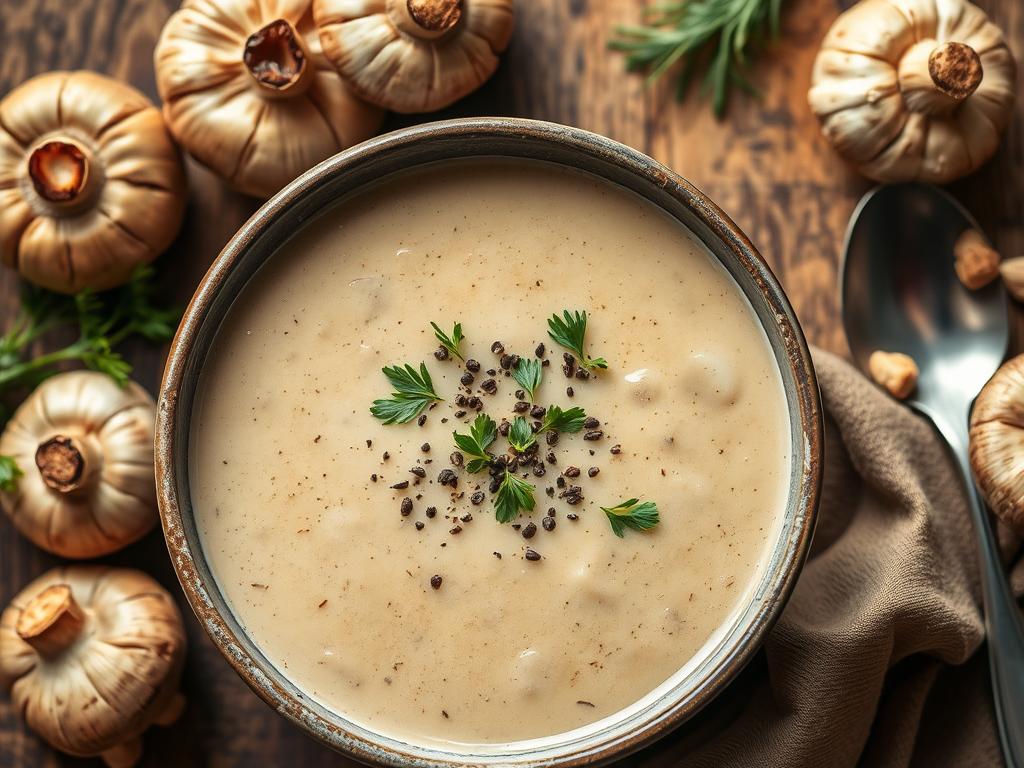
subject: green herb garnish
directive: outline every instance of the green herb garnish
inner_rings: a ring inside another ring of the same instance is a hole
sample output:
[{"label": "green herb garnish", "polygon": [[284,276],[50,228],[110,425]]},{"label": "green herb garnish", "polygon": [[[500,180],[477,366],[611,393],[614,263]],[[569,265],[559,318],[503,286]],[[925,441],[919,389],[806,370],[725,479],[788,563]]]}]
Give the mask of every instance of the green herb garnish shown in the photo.
[{"label": "green herb garnish", "polygon": [[504,477],[494,498],[495,516],[498,523],[507,523],[515,519],[520,510],[533,511],[535,504],[534,495],[535,487],[506,469]]},{"label": "green herb garnish", "polygon": [[528,394],[531,402],[535,402],[536,391],[540,384],[542,379],[542,365],[540,360],[534,359],[521,358],[513,372],[514,378]]},{"label": "green herb garnish", "polygon": [[531,427],[524,417],[518,416],[513,420],[507,437],[510,445],[516,452],[523,453],[531,447],[536,441],[536,434],[532,431]]},{"label": "green herb garnish", "polygon": [[554,314],[548,321],[550,337],[558,344],[574,352],[581,365],[588,369],[600,368],[605,370],[609,364],[602,358],[590,358],[584,354],[584,340],[587,323],[587,316],[585,311],[577,311],[571,314],[568,310],[563,310],[563,319]]},{"label": "green herb garnish", "polygon": [[476,418],[471,426],[469,436],[453,432],[454,440],[458,448],[473,459],[466,464],[467,472],[474,473],[481,471],[490,464],[492,457],[486,450],[497,437],[497,426],[493,419],[486,414],[481,413]]},{"label": "green herb garnish", "polygon": [[715,117],[722,118],[726,110],[730,89],[734,85],[749,93],[757,93],[746,76],[750,49],[778,35],[781,0],[679,0],[648,8],[645,26],[618,26],[618,37],[609,43],[610,48],[627,54],[626,65],[630,71],[642,70],[648,73],[648,82],[652,82],[681,61],[675,94],[680,102],[685,98],[694,75],[701,68],[706,69],[701,92],[711,92]]},{"label": "green herb garnish", "polygon": [[415,419],[428,404],[443,400],[434,391],[432,381],[424,363],[421,363],[419,373],[407,363],[404,367],[395,366],[382,368],[382,371],[396,391],[392,393],[391,399],[380,399],[374,401],[370,410],[373,416],[382,420],[384,424],[405,423]]},{"label": "green herb garnish", "polygon": [[584,409],[580,407],[573,407],[564,411],[558,405],[552,405],[547,408],[539,432],[544,432],[550,430],[567,433],[575,433],[580,431],[583,427],[586,416]]},{"label": "green herb garnish", "polygon": [[0,490],[11,492],[15,491],[17,486],[17,481],[23,474],[22,470],[18,467],[14,459],[9,456],[0,456]]},{"label": "green herb garnish", "polygon": [[655,502],[644,502],[640,503],[638,499],[633,498],[609,508],[601,507],[607,516],[612,529],[616,536],[622,538],[626,528],[642,531],[648,530],[659,524],[659,514]]},{"label": "green herb garnish", "polygon": [[455,323],[452,334],[450,337],[444,333],[436,323],[430,322],[436,337],[440,343],[448,352],[464,362],[465,360],[459,350],[459,346],[464,337],[462,333],[462,327],[460,323]]}]

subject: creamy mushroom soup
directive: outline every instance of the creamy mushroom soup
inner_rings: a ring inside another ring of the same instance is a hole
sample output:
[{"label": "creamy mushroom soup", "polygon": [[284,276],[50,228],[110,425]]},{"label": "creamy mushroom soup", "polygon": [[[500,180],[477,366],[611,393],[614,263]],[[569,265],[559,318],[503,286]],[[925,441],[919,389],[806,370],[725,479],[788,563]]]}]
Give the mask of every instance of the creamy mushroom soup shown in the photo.
[{"label": "creamy mushroom soup", "polygon": [[[401,174],[323,214],[275,253],[237,299],[207,359],[192,424],[190,475],[195,516],[205,556],[236,617],[268,658],[309,696],[367,728],[424,745],[500,743],[552,735],[595,722],[643,698],[707,649],[712,638],[750,599],[778,531],[789,484],[790,438],[782,381],[763,331],[733,281],[689,231],[646,200],[591,176],[539,163],[476,161]],[[370,408],[396,391],[381,368],[423,363],[438,398],[407,423],[385,424]],[[548,333],[548,319],[567,310],[587,313],[583,355],[608,361],[585,374]],[[499,432],[485,447],[492,464],[471,474],[472,451],[456,452],[453,431],[468,436],[478,414],[488,414]],[[460,322],[462,361],[438,344],[431,321],[450,338]],[[560,407],[563,431],[531,432],[553,407]],[[509,371],[521,366],[542,378],[533,397]],[[498,502],[512,505],[512,521],[498,523]],[[584,409],[587,422],[569,425],[573,408]],[[520,415],[527,429],[504,434]],[[520,459],[508,444],[515,437],[525,449]]]}]

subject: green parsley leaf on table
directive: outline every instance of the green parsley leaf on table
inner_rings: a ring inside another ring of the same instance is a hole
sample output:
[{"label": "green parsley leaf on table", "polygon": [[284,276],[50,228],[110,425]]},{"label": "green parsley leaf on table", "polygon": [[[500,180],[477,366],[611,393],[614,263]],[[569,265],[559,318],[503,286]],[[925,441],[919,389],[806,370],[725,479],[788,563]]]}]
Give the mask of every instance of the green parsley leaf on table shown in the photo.
[{"label": "green parsley leaf on table", "polygon": [[571,351],[575,354],[581,365],[588,369],[605,369],[609,366],[603,358],[589,358],[584,351],[584,340],[587,323],[587,316],[585,311],[576,311],[572,313],[564,309],[562,319],[556,313],[548,321],[549,335],[555,342]]},{"label": "green parsley leaf on table", "polygon": [[517,382],[527,393],[531,402],[535,402],[536,398],[536,392],[542,380],[542,365],[540,360],[531,358],[521,358],[513,372],[513,376]]},{"label": "green parsley leaf on table", "polygon": [[436,337],[439,342],[448,352],[464,362],[465,360],[459,350],[460,344],[464,337],[462,331],[462,327],[460,323],[455,323],[451,337],[445,334],[436,323],[430,322]]},{"label": "green parsley leaf on table", "polygon": [[552,405],[547,408],[539,432],[545,432],[551,430],[566,433],[575,433],[582,430],[586,416],[584,409],[580,407],[573,407],[564,411],[558,405]]},{"label": "green parsley leaf on table", "polygon": [[510,445],[516,452],[523,453],[531,447],[536,441],[536,436],[527,420],[521,416],[517,416],[512,423],[507,437]]},{"label": "green parsley leaf on table", "polygon": [[534,486],[506,469],[504,477],[494,498],[495,516],[498,523],[507,523],[515,519],[520,510],[532,511],[535,505],[534,492]]},{"label": "green parsley leaf on table", "polygon": [[456,445],[463,453],[472,458],[466,465],[467,472],[476,473],[486,468],[490,463],[492,456],[487,452],[487,448],[497,438],[497,426],[493,419],[486,414],[481,413],[476,418],[470,428],[470,433],[466,435],[453,432],[454,441]]},{"label": "green parsley leaf on table", "polygon": [[648,530],[656,526],[660,520],[657,505],[653,502],[640,502],[635,497],[612,507],[601,507],[607,516],[612,529],[616,536],[622,538],[626,528],[642,531]]},{"label": "green parsley leaf on table", "polygon": [[442,400],[433,389],[433,385],[425,364],[421,362],[419,373],[411,365],[386,367],[382,370],[394,389],[390,399],[379,399],[374,401],[370,410],[373,416],[382,420],[384,424],[405,423],[415,419],[428,404]]}]

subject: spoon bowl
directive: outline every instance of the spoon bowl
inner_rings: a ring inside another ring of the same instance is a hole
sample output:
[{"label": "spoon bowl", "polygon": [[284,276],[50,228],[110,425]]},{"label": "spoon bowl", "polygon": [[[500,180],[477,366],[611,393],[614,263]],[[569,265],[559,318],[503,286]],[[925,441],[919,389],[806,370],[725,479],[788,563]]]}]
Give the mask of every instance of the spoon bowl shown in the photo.
[{"label": "spoon bowl", "polygon": [[989,516],[971,477],[968,423],[972,403],[982,387],[998,369],[1006,353],[1009,336],[1008,308],[1005,293],[999,282],[973,291],[962,285],[954,270],[954,244],[962,231],[979,228],[973,218],[947,192],[927,185],[910,184],[877,188],[864,197],[853,214],[845,242],[840,289],[843,321],[852,355],[862,370],[867,371],[870,354],[876,350],[907,353],[917,362],[921,376],[907,404],[928,417],[949,446],[965,484],[969,508],[978,538],[982,592],[996,719],[1004,755],[1008,768],[1024,768],[1024,620],[1006,579]]}]

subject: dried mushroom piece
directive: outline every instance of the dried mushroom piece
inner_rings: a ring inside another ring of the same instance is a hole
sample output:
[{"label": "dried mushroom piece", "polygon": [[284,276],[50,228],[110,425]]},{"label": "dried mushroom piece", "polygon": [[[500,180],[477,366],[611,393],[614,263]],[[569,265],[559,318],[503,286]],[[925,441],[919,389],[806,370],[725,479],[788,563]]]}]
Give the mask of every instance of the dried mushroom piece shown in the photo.
[{"label": "dried mushroom piece", "polygon": [[9,93],[0,103],[0,258],[27,280],[51,290],[70,294],[84,289],[105,290],[126,282],[138,265],[152,261],[172,243],[180,227],[185,209],[185,179],[179,154],[170,137],[158,109],[137,89],[92,72],[56,72],[34,77]]},{"label": "dried mushroom piece", "polygon": [[993,155],[1012,112],[1016,90],[1016,65],[1002,33],[978,7],[965,0],[862,0],[837,18],[824,40],[814,65],[809,102],[832,146],[867,177],[886,182],[918,180],[943,184],[973,171]]},{"label": "dried mushroom piece", "polygon": [[285,0],[268,4],[255,0],[187,0],[165,25],[155,52],[157,83],[164,105],[164,114],[173,135],[191,155],[243,193],[267,198],[304,171],[337,152],[374,135],[382,123],[383,111],[357,98],[323,54],[311,13],[311,0]]},{"label": "dried mushroom piece", "polygon": [[313,7],[325,53],[360,96],[387,109],[402,113],[428,112],[442,108],[469,94],[489,78],[497,68],[500,54],[508,45],[513,26],[513,0],[314,0]]},{"label": "dried mushroom piece", "polygon": [[982,390],[975,402],[971,418],[969,437],[971,466],[978,485],[988,504],[998,517],[1019,532],[1024,534],[1024,354],[1005,362]]},{"label": "dried mushroom piece", "polygon": [[155,405],[149,394],[134,382],[122,389],[108,375],[88,370],[58,374],[44,381],[17,410],[0,438],[0,455],[11,456],[23,472],[13,491],[0,491],[0,502],[16,528],[39,547],[67,558],[95,557],[114,552],[142,537],[158,521],[153,460]]},{"label": "dried mushroom piece", "polygon": [[915,389],[919,376],[919,369],[912,357],[903,353],[876,350],[869,357],[868,369],[873,380],[880,386],[885,389],[894,397],[901,400],[906,399]]},{"label": "dried mushroom piece", "polygon": [[96,566],[68,566],[45,573],[16,595],[0,618],[0,687],[10,691],[14,711],[20,713],[30,727],[57,750],[80,757],[100,756],[112,768],[126,768],[136,763],[142,752],[141,734],[153,724],[169,725],[181,714],[185,702],[178,689],[186,647],[181,615],[170,595],[153,579],[139,571]]},{"label": "dried mushroom piece", "polygon": [[961,233],[954,244],[955,271],[963,285],[971,290],[979,289],[995,280],[1000,274],[1000,255],[989,243],[986,237],[980,231],[969,229]]}]

